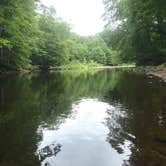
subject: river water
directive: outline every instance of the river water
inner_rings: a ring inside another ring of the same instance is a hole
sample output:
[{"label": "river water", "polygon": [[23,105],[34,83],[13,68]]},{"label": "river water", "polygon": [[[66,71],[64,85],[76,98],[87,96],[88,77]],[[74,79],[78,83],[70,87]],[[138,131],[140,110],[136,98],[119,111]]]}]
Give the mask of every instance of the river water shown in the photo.
[{"label": "river water", "polygon": [[149,77],[141,73],[130,70],[93,70],[91,71],[73,71],[57,72],[49,74],[40,74],[12,76],[4,77],[0,78],[0,166],[166,166],[166,83],[156,78]]}]

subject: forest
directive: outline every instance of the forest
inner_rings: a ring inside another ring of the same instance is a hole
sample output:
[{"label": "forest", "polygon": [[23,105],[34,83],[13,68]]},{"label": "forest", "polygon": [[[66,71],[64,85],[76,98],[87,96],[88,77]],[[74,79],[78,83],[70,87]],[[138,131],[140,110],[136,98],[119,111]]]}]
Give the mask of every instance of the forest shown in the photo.
[{"label": "forest", "polygon": [[166,62],[166,4],[165,0],[114,0],[104,0],[103,2],[105,6],[105,13],[103,14],[103,18],[107,23],[103,32],[99,33],[94,36],[80,36],[71,31],[71,26],[66,22],[57,16],[54,8],[45,6],[38,0],[28,0],[24,1],[20,0],[0,0],[0,70],[13,70],[30,69],[35,66],[36,66],[42,69],[48,69],[51,67],[56,67],[73,64],[75,63],[82,64],[110,66],[120,65],[124,63],[133,63],[137,65],[159,65]]}]

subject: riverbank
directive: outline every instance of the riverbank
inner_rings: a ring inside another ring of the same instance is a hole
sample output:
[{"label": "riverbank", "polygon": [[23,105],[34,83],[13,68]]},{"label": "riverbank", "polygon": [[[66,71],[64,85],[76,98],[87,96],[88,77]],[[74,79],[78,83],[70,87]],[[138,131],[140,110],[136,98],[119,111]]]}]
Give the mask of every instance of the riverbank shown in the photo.
[{"label": "riverbank", "polygon": [[[67,70],[82,69],[114,69],[129,68],[134,68],[138,69],[136,68],[140,69],[148,75],[152,75],[160,78],[164,80],[165,82],[166,80],[166,67],[164,63],[163,65],[157,66],[153,66],[141,67],[137,67],[134,65],[129,65],[113,66],[99,66],[101,65],[95,66],[90,66],[84,67],[86,66],[78,68],[77,68],[69,66],[63,67],[61,67],[55,68],[61,70]],[[56,70],[55,69],[54,67],[52,70]]]},{"label": "riverbank", "polygon": [[27,70],[22,69],[18,70],[0,70],[0,76],[9,75],[15,75],[19,74],[30,73],[31,71],[32,70]]},{"label": "riverbank", "polygon": [[[136,66],[132,65],[116,66],[103,66],[99,65],[95,66],[66,66],[68,65],[64,66],[56,67],[51,67],[47,70],[42,72],[50,71],[51,72],[57,71],[70,70],[82,70],[97,69],[116,69],[120,68],[118,69],[123,68],[133,68]],[[24,70],[26,69],[12,70],[0,70],[0,75],[6,75],[21,74],[32,73],[37,72],[41,72],[42,70],[38,67],[34,67],[30,69],[28,69]]]},{"label": "riverbank", "polygon": [[86,70],[87,68],[87,70],[92,69],[111,69],[126,68],[134,68],[135,66],[134,65],[130,65],[118,66],[103,66],[99,65],[97,66],[81,66],[77,67],[71,66],[73,67],[68,66],[64,67],[65,66],[61,67],[56,67],[50,68],[51,71],[56,70],[68,70],[81,69],[82,71],[82,69]]},{"label": "riverbank", "polygon": [[[86,66],[78,67],[78,66],[73,67],[69,66],[57,67],[51,67],[48,71],[54,72],[55,71],[72,70],[81,70],[98,69],[113,69],[130,68],[135,68],[135,65],[126,65],[122,66],[88,66],[84,67]],[[150,66],[152,67],[137,67],[140,69],[148,75],[152,75],[160,78],[164,80],[165,82],[166,80],[166,67],[162,66],[157,66],[159,67]],[[26,69],[15,70],[11,70],[1,71],[0,69],[0,76],[7,75],[11,75],[24,74],[31,73],[40,72],[42,71],[38,68],[36,67],[32,67],[34,68],[27,70],[29,69],[24,70]]]},{"label": "riverbank", "polygon": [[156,68],[149,68],[151,69],[146,68],[145,71],[147,75],[152,75],[160,78],[164,80],[165,82],[166,80],[166,67],[160,69]]}]

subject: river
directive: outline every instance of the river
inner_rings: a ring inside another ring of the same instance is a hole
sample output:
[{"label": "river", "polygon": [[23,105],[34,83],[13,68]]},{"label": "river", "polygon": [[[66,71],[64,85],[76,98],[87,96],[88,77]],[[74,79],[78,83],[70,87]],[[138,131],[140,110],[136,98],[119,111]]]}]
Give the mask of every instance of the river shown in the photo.
[{"label": "river", "polygon": [[118,69],[114,70],[71,71],[57,72],[49,74],[30,74],[14,76],[0,77],[0,166],[166,166],[166,83],[157,78],[153,78],[142,73],[133,71],[133,69],[128,70]]}]

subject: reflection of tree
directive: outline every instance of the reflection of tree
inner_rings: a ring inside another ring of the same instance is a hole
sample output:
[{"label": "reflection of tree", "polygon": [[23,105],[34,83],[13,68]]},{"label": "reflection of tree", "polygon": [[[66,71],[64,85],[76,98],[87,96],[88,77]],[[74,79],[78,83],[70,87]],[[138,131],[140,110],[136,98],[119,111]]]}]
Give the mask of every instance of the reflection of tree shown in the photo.
[{"label": "reflection of tree", "polygon": [[[122,149],[119,149],[120,145],[123,145],[125,140],[131,141],[133,145],[130,149],[132,153],[129,160],[130,164],[129,165],[139,166],[140,165],[159,165],[164,166],[166,162],[166,145],[156,140],[166,140],[166,130],[164,126],[166,121],[166,107],[165,103],[166,95],[166,88],[156,79],[152,80],[142,75],[137,74],[133,73],[126,73],[120,74],[119,72],[119,79],[115,87],[106,94],[105,99],[117,108],[116,103],[120,103],[122,107],[121,110],[123,111],[126,107],[125,111],[127,116],[117,116],[111,115],[111,118],[107,122],[110,132],[108,138],[111,144],[117,151],[122,152]],[[132,135],[135,136],[135,139],[131,137]],[[117,122],[113,124],[114,120]],[[160,138],[162,139],[155,139]]]},{"label": "reflection of tree", "polygon": [[[135,166],[144,165],[149,165],[148,161],[152,161],[156,165],[162,165],[164,163],[165,149],[165,138],[162,136],[166,134],[166,107],[165,103],[166,95],[166,88],[160,84],[157,80],[154,80],[152,84],[148,84],[150,80],[141,75],[118,71],[111,71],[103,70],[105,71],[91,72],[93,73],[85,72],[81,73],[77,72],[67,72],[46,74],[35,76],[22,76],[11,78],[0,79],[1,94],[0,97],[0,133],[3,133],[3,137],[0,137],[0,159],[0,165],[6,166],[9,165],[28,165],[36,166],[40,164],[37,158],[34,154],[37,148],[37,143],[42,139],[42,133],[38,132],[39,126],[43,129],[56,129],[64,122],[67,117],[74,117],[73,113],[70,112],[72,103],[84,97],[98,98],[99,100],[108,102],[116,108],[115,110],[107,110],[108,116],[106,123],[110,131],[108,136],[108,140],[112,146],[114,148],[120,153],[124,152],[123,146],[126,140],[130,141],[133,146],[129,149],[133,152],[129,159],[130,164]],[[49,146],[43,151],[47,151],[51,155],[49,151]],[[6,164],[6,161],[11,162]]]},{"label": "reflection of tree", "polygon": [[115,109],[111,110],[107,110],[108,117],[107,117],[106,121],[106,125],[107,125],[109,129],[108,138],[107,136],[107,141],[110,142],[111,146],[116,149],[118,153],[123,153],[123,145],[126,139],[130,137],[127,133],[126,130],[126,118],[127,118],[123,109],[120,105],[115,105]]},{"label": "reflection of tree", "polygon": [[[116,75],[114,72],[108,73],[110,72],[106,71],[97,71],[93,72],[85,71],[80,73],[76,71],[70,72],[55,73],[51,74],[33,75],[34,76],[29,75],[19,76],[1,79],[0,84],[1,89],[0,102],[0,107],[1,111],[0,116],[0,132],[3,133],[3,137],[0,138],[0,148],[1,146],[0,157],[1,158],[0,165],[5,165],[5,160],[11,162],[10,165],[39,165],[37,158],[34,154],[37,148],[37,143],[42,139],[42,133],[38,132],[39,126],[43,128],[52,129],[57,129],[60,124],[64,123],[65,119],[70,116],[75,116],[70,112],[72,103],[84,97],[88,97],[97,98],[103,101],[103,96],[109,89],[113,89],[116,84]],[[13,158],[18,158],[19,155],[19,159],[17,161]]]},{"label": "reflection of tree", "polygon": [[[37,143],[42,139],[42,133],[37,131],[39,127],[51,129],[56,129],[69,116],[73,116],[70,112],[72,103],[78,100],[83,97],[89,96],[102,98],[102,94],[107,91],[108,82],[109,78],[106,71],[102,72],[103,71],[87,72],[85,71],[81,73],[79,72],[71,72],[55,73],[51,74],[15,76],[6,78],[0,78],[0,111],[0,133],[3,133],[3,137],[0,137],[0,148],[1,146],[0,155],[0,165],[6,166],[7,165],[25,165],[23,166],[30,165],[35,166],[39,165],[38,159],[34,154],[37,148]],[[6,163],[7,160],[10,164]]]},{"label": "reflection of tree", "polygon": [[40,164],[37,157],[34,154],[37,147],[36,143],[42,138],[38,135],[36,135],[36,131],[38,126],[38,103],[39,103],[38,99],[39,95],[38,93],[34,93],[30,86],[31,80],[31,76],[19,76],[17,77],[13,77],[2,79],[1,77],[0,83],[0,87],[3,88],[3,105],[0,104],[0,108],[2,111],[0,114],[0,131],[1,135],[0,140],[0,165],[4,166],[8,166],[10,165],[15,166],[22,165],[26,166],[33,165],[38,165]]},{"label": "reflection of tree", "polygon": [[63,120],[68,116],[72,116],[69,111],[71,110],[72,103],[73,103],[81,98],[88,96],[89,97],[103,99],[103,95],[108,89],[111,85],[112,87],[116,84],[113,81],[115,77],[115,73],[111,73],[109,76],[106,71],[91,72],[85,71],[82,73],[77,73],[76,71],[71,73],[69,72],[60,73],[44,75],[32,78],[32,87],[36,93],[40,94],[39,100],[40,114],[41,121],[44,122],[45,127],[54,128],[56,123],[56,128],[59,124],[63,123]]},{"label": "reflection of tree", "polygon": [[[62,145],[60,144],[53,144],[46,146],[38,151],[37,153],[39,157],[39,159],[41,162],[45,160],[45,159],[49,157],[56,156],[57,153],[61,151],[61,149]],[[47,163],[47,161],[44,162]]]}]

